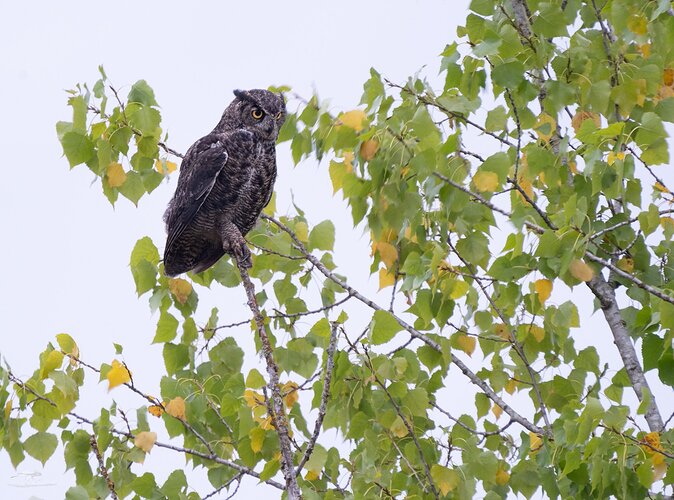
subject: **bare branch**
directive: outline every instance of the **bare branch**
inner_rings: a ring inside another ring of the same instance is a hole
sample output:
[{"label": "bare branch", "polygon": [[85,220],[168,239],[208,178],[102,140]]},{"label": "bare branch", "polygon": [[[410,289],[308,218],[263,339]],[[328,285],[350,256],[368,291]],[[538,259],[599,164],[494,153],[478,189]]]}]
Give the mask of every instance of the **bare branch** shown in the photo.
[{"label": "bare branch", "polygon": [[643,371],[625,323],[618,307],[614,289],[607,282],[599,272],[587,285],[599,301],[605,317],[613,335],[615,344],[620,354],[632,386],[640,402],[644,400],[644,391],[648,391],[650,400],[645,417],[651,431],[658,432],[662,431],[664,427],[663,421],[658,408]]}]

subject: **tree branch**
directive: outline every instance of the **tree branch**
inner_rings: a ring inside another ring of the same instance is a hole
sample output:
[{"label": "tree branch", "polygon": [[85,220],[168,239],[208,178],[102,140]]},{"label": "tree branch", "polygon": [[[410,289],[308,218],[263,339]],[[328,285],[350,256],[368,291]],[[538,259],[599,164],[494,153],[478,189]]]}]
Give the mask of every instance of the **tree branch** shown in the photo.
[{"label": "tree branch", "polygon": [[660,432],[664,429],[663,421],[651,390],[645,377],[625,323],[618,307],[614,289],[607,282],[599,272],[587,285],[599,301],[605,317],[613,335],[615,344],[620,354],[632,386],[640,402],[644,401],[644,388],[649,394],[650,400],[645,417],[651,431]]},{"label": "tree branch", "polygon": [[243,261],[237,258],[237,263],[248,300],[248,305],[253,315],[258,335],[262,345],[262,351],[266,362],[269,379],[268,386],[271,392],[270,417],[278,435],[281,454],[281,468],[285,480],[287,496],[291,500],[298,500],[302,498],[293,464],[293,456],[289,431],[289,427],[280,390],[279,369],[273,357],[273,349],[265,328],[264,320],[258,306],[255,294],[255,290]]}]

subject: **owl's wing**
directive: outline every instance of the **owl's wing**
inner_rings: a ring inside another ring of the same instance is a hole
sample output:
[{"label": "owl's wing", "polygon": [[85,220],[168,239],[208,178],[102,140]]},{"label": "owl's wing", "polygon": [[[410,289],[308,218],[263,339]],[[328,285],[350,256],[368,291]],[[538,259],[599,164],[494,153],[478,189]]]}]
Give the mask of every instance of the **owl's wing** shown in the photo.
[{"label": "owl's wing", "polygon": [[175,195],[165,215],[168,233],[166,248],[167,254],[183,232],[190,224],[204,203],[214,186],[218,176],[225,166],[229,157],[224,145],[216,136],[210,135],[201,139],[194,144],[187,153],[181,165],[181,173]]}]

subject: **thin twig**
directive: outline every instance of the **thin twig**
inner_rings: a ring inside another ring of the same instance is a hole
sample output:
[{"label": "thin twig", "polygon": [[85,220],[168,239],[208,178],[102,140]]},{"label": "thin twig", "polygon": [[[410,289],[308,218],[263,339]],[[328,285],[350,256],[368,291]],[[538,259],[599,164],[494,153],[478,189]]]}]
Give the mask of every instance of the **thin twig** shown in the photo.
[{"label": "thin twig", "polygon": [[327,405],[330,394],[330,387],[334,365],[334,357],[336,349],[337,339],[338,325],[333,322],[330,341],[326,352],[327,356],[323,386],[319,411],[314,427],[313,433],[302,458],[296,469],[296,474],[300,475],[304,466],[311,456],[315,445],[321,430],[323,421],[327,410]]},{"label": "thin twig", "polygon": [[98,463],[98,469],[100,473],[103,477],[110,492],[111,496],[113,500],[117,500],[118,496],[116,492],[114,483],[110,477],[109,473],[107,469],[102,455],[99,449],[96,438],[95,434],[92,433],[90,436],[90,445]]}]

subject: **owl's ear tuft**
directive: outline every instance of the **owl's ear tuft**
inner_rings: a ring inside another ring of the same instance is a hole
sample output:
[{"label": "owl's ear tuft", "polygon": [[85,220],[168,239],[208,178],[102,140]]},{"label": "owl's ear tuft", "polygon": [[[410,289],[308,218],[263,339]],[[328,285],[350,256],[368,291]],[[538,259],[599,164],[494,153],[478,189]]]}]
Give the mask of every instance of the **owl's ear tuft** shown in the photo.
[{"label": "owl's ear tuft", "polygon": [[247,91],[238,89],[237,89],[233,91],[234,95],[241,100],[247,101],[251,101],[252,99],[250,95]]}]

